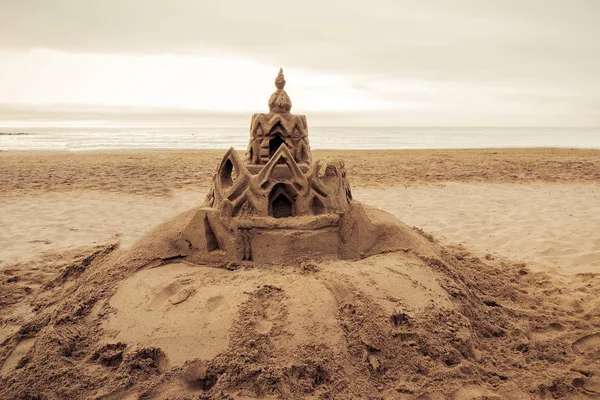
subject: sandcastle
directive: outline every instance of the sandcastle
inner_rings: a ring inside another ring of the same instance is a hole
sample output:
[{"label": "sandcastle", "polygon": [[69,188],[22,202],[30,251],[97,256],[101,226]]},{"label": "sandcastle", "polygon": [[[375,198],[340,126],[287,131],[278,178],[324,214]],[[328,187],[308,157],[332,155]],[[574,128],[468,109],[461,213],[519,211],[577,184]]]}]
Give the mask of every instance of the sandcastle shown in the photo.
[{"label": "sandcastle", "polygon": [[201,262],[243,261],[272,262],[312,257],[354,259],[385,250],[378,249],[380,232],[384,227],[379,218],[373,218],[360,203],[353,201],[343,160],[313,161],[309,142],[306,116],[291,114],[292,101],[284,89],[286,82],[281,69],[275,80],[276,90],[268,101],[269,113],[252,115],[249,143],[244,161],[232,147],[228,150],[214,175],[211,189],[204,203],[197,211],[179,238],[179,245],[188,247],[189,259]]}]

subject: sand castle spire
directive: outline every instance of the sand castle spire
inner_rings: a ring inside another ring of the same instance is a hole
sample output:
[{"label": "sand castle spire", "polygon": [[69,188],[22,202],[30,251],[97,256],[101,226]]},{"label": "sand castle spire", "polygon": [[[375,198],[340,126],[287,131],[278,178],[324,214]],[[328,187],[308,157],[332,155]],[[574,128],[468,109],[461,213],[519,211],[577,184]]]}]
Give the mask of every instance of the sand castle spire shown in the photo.
[{"label": "sand castle spire", "polygon": [[286,83],[282,68],[280,68],[279,72],[275,80],[275,85],[277,89],[279,89],[283,90],[285,86]]},{"label": "sand castle spire", "polygon": [[286,82],[283,71],[281,67],[275,81],[276,91],[272,94],[268,102],[269,108],[272,113],[278,113],[282,114],[289,113],[291,109],[292,105],[291,100],[287,94],[284,89]]}]

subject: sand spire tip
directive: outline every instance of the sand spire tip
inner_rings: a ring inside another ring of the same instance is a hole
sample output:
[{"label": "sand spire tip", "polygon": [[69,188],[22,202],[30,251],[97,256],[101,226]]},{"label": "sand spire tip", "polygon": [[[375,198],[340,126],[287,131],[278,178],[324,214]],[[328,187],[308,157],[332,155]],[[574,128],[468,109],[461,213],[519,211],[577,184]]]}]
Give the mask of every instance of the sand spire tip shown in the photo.
[{"label": "sand spire tip", "polygon": [[275,80],[275,85],[277,89],[282,89],[284,88],[286,83],[283,72],[282,68],[280,68],[279,72]]}]

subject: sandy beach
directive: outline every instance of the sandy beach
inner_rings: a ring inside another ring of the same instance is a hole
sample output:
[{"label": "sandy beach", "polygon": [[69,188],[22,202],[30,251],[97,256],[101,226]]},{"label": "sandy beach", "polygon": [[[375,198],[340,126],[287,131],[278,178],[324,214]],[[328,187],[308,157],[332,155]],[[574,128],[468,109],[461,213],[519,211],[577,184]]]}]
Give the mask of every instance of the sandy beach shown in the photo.
[{"label": "sandy beach", "polygon": [[[567,273],[592,272],[600,266],[600,240],[595,229],[600,225],[600,216],[594,211],[600,209],[600,150],[562,149],[491,149],[486,150],[326,151],[314,151],[315,158],[340,158],[345,159],[355,198],[389,212],[412,226],[416,226],[449,243],[462,244],[472,250],[532,261]],[[3,244],[0,266],[33,260],[45,251],[61,251],[87,245],[98,245],[115,239],[125,247],[163,221],[202,202],[223,151],[171,151],[137,152],[118,151],[79,153],[42,152],[0,152],[0,204],[3,211],[0,217],[0,240]]]},{"label": "sandy beach", "polygon": [[0,400],[600,400],[600,1],[351,1],[257,2],[242,1],[62,1],[0,1],[0,294]]},{"label": "sandy beach", "polygon": [[[506,298],[492,290],[481,295],[513,311],[529,308],[533,315],[519,327],[527,338],[533,359],[514,347],[521,358],[495,359],[495,379],[475,367],[482,359],[474,356],[471,364],[446,362],[447,370],[421,371],[413,381],[392,382],[378,368],[387,361],[384,348],[364,356],[372,375],[378,375],[380,398],[464,399],[503,398],[592,398],[600,396],[600,247],[600,150],[550,149],[489,149],[483,150],[313,151],[314,158],[344,158],[354,199],[387,211],[411,227],[415,227],[460,260],[473,258],[489,264],[496,280],[510,284],[515,292]],[[77,281],[69,277],[73,267],[92,254],[110,253],[113,243],[126,251],[159,224],[201,203],[208,191],[215,168],[224,151],[157,151],[149,152],[4,152],[0,153],[0,350],[1,378],[23,396],[28,392],[10,379],[25,369],[34,349],[50,345],[25,332],[40,310],[60,306],[50,298],[64,299]],[[318,343],[343,354],[349,339],[331,294],[342,296],[333,282],[344,282],[368,297],[386,296],[368,288],[392,278],[380,276],[382,267],[397,269],[403,277],[390,283],[388,298],[394,290],[409,314],[423,312],[431,301],[436,309],[456,307],[438,275],[415,267],[394,267],[383,255],[362,259],[358,272],[346,271],[342,280],[338,264],[327,262],[301,267],[319,271],[314,279],[329,282],[317,288],[304,272],[285,272],[283,267],[253,268],[242,278],[184,264],[145,270],[119,283],[119,292],[96,303],[89,313],[105,333],[60,332],[56,335],[109,344],[116,355],[126,343],[162,349],[168,360],[165,368],[191,368],[185,361],[192,358],[211,360],[227,350],[241,315],[258,315],[247,307],[266,307],[256,332],[271,333],[283,317],[291,321],[290,343],[273,342],[280,348]],[[69,393],[97,398],[133,398],[141,392],[114,385],[92,391],[52,388],[54,395]],[[175,398],[191,391],[202,398],[203,388],[184,389],[164,379],[154,379],[146,398]],[[241,385],[235,391],[237,398],[278,398],[282,392],[263,390],[262,394]],[[88,375],[108,380],[104,367],[76,357],[70,364],[83,362]],[[246,293],[267,285],[281,287],[287,294],[257,293],[250,304]],[[202,328],[189,338],[178,317],[190,314],[189,323]],[[196,279],[194,289],[185,289],[185,279]],[[204,307],[201,312],[193,308],[188,296]],[[498,346],[517,346],[506,337]],[[191,357],[184,349],[198,342]],[[297,398],[297,388],[282,397]],[[163,376],[150,373],[136,379]],[[224,299],[221,294],[230,289],[232,295]],[[138,291],[147,303],[139,304]]]}]

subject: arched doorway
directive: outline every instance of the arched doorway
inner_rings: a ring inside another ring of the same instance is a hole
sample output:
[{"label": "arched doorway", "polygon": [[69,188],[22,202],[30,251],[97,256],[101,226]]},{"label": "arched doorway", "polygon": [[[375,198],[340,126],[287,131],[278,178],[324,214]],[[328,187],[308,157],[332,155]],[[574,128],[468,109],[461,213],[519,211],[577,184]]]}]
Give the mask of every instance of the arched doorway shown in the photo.
[{"label": "arched doorway", "polygon": [[276,218],[282,218],[289,217],[293,216],[293,208],[292,204],[290,200],[284,193],[280,193],[272,202],[272,216]]},{"label": "arched doorway", "polygon": [[282,183],[278,183],[273,188],[269,196],[269,215],[275,218],[282,218],[295,216],[295,191],[288,185]]}]

